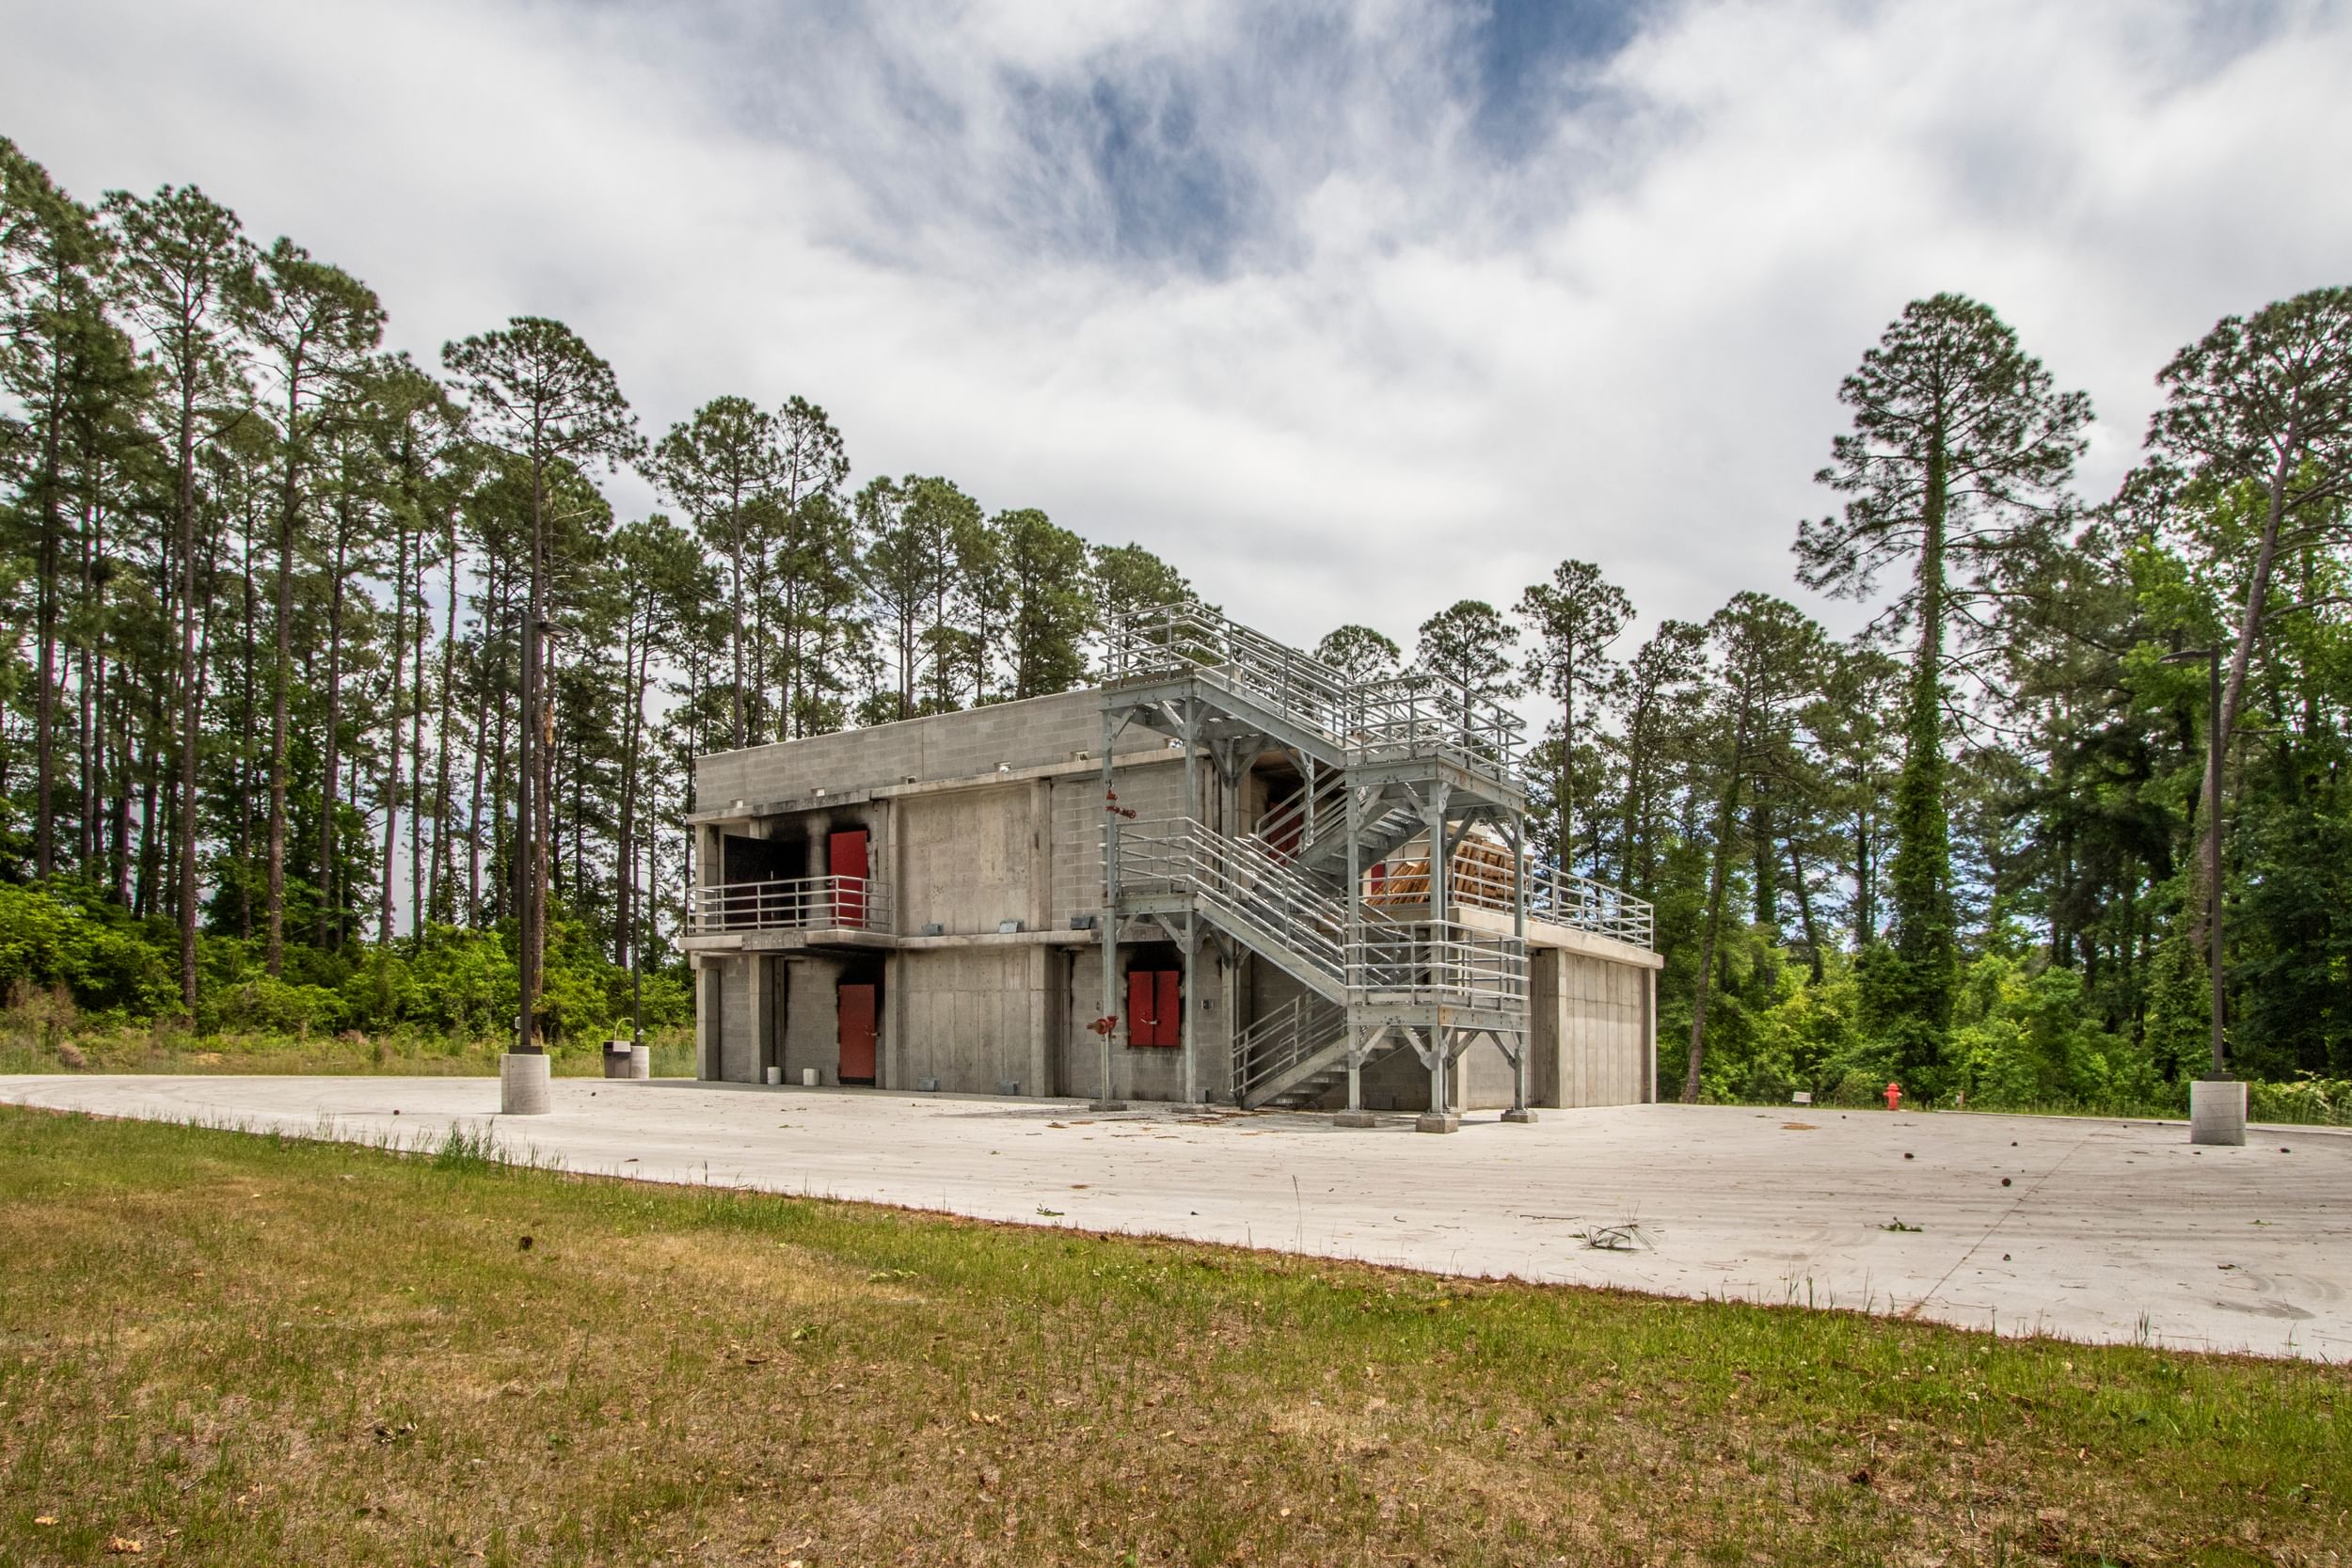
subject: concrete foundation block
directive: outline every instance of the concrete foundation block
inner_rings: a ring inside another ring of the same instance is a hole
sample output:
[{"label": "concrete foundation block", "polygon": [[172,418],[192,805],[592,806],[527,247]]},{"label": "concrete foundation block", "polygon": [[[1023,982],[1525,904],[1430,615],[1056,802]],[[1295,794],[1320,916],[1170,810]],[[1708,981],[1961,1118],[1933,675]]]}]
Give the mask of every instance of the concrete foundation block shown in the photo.
[{"label": "concrete foundation block", "polygon": [[1375,1114],[1367,1110],[1343,1110],[1333,1115],[1333,1122],[1336,1127],[1353,1129],[1368,1129],[1378,1126],[1378,1119]]},{"label": "concrete foundation block", "polygon": [[501,1114],[514,1116],[548,1114],[552,1108],[550,1059],[545,1053],[506,1053],[501,1059]]},{"label": "concrete foundation block", "polygon": [[1449,1113],[1424,1112],[1416,1118],[1415,1127],[1417,1132],[1427,1133],[1451,1133],[1458,1132],[1461,1123],[1459,1115]]},{"label": "concrete foundation block", "polygon": [[1088,1109],[1092,1112],[1105,1112],[1123,1111],[1129,1108],[1126,1101],[1114,1100],[1097,1100],[1089,1101]]},{"label": "concrete foundation block", "polygon": [[2246,1144],[2248,1107],[2248,1085],[2241,1080],[2200,1080],[2191,1083],[2190,1141],[2194,1145],[2227,1146],[2237,1147]]},{"label": "concrete foundation block", "polygon": [[630,1048],[628,1078],[639,1081],[650,1081],[650,1046],[637,1045]]},{"label": "concrete foundation block", "polygon": [[1535,1112],[1531,1108],[1512,1108],[1502,1112],[1501,1120],[1505,1123],[1521,1124],[1531,1124],[1538,1120]]}]

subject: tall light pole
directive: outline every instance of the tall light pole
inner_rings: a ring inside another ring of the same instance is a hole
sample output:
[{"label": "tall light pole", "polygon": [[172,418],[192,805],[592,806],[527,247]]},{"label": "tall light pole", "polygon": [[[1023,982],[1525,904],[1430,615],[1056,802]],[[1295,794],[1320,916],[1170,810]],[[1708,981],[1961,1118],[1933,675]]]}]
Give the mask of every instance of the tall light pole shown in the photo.
[{"label": "tall light pole", "polygon": [[2222,963],[2221,800],[2222,762],[2220,651],[2218,644],[2207,649],[2182,650],[2164,656],[2160,662],[2170,666],[2206,662],[2209,675],[2204,798],[2208,819],[2205,832],[2210,1003],[2211,1059],[2209,1070],[2191,1085],[2191,1142],[2239,1145],[2245,1142],[2246,1101],[2244,1085],[2233,1080],[2225,1063],[2225,998]]}]

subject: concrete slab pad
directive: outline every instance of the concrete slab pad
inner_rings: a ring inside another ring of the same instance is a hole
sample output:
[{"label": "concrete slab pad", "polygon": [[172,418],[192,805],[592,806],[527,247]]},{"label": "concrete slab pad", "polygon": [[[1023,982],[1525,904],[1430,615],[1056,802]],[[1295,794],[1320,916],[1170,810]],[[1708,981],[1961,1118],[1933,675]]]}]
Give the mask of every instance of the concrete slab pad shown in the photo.
[{"label": "concrete slab pad", "polygon": [[[575,1171],[882,1202],[1005,1221],[1230,1243],[1429,1270],[1702,1297],[1865,1309],[2003,1332],[2339,1360],[2352,1358],[2352,1132],[2258,1127],[2243,1148],[2192,1148],[2184,1123],[1663,1105],[1556,1112],[1527,1127],[1475,1114],[1454,1138],[1417,1137],[1410,1115],[1351,1132],[1327,1117],[1145,1107],[1098,1116],[1079,1101],[1002,1101],[882,1092],[558,1079],[550,1115],[501,1119],[492,1079],[198,1077],[0,1077],[0,1101],[364,1140],[437,1140],[451,1126],[491,1127],[509,1154],[557,1160]],[[1603,1227],[1629,1227],[1622,1250],[1597,1250],[1585,1238]]]}]

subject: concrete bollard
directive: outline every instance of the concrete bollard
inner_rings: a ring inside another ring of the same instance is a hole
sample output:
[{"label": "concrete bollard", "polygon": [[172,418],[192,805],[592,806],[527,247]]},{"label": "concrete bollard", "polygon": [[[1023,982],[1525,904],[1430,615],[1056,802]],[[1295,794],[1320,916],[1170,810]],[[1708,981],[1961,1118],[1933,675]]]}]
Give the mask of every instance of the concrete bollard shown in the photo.
[{"label": "concrete bollard", "polygon": [[650,1081],[650,1046],[635,1045],[629,1049],[628,1056],[628,1078],[638,1081]]},{"label": "concrete bollard", "polygon": [[2248,1109],[2248,1089],[2245,1081],[2231,1079],[2199,1079],[2191,1083],[2190,1140],[2193,1145],[2242,1147],[2246,1142]]},{"label": "concrete bollard", "polygon": [[545,1053],[506,1053],[501,1062],[501,1114],[514,1116],[548,1114],[552,1108],[550,1059]]},{"label": "concrete bollard", "polygon": [[782,1080],[782,1069],[778,1066],[771,1065],[765,1068],[765,1084],[771,1086],[780,1086]]}]

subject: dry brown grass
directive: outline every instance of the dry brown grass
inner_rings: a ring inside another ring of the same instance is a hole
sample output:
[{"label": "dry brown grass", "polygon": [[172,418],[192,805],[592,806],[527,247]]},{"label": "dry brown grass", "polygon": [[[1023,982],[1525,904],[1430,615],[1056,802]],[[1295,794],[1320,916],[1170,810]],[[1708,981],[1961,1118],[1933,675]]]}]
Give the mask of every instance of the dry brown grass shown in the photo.
[{"label": "dry brown grass", "polygon": [[1486,1284],[1173,1243],[1101,1239],[755,1196],[593,1181],[493,1167],[462,1143],[431,1157],[0,1110],[0,1561],[125,1561],[109,1541],[138,1541],[140,1561],[504,1562],[2335,1562],[2352,1530],[2352,1457],[2338,1413],[2352,1384],[2341,1370],[2010,1340],[1850,1316]]}]

